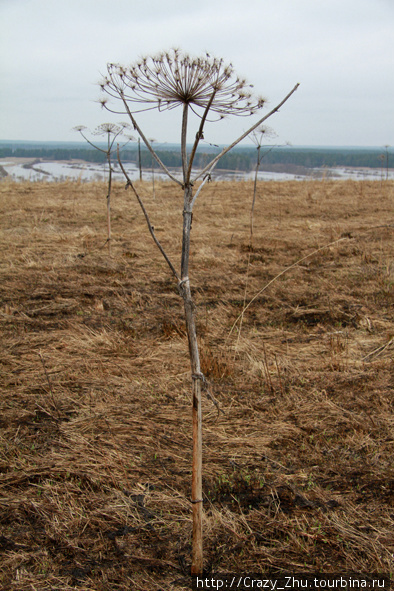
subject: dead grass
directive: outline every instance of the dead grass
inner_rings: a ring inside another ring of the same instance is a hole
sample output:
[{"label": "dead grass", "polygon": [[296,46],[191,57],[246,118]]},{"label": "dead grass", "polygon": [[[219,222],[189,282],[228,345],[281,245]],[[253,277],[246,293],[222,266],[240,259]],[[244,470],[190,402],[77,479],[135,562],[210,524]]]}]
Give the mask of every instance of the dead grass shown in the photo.
[{"label": "dead grass", "polygon": [[[202,194],[193,218],[191,278],[197,305],[202,364],[224,413],[219,416],[209,400],[204,401],[204,519],[206,572],[394,572],[393,368],[394,183],[310,181],[260,184],[254,219],[253,249],[249,248],[249,216],[253,183],[211,183]],[[191,444],[190,373],[181,301],[163,259],[152,243],[137,205],[120,184],[113,191],[113,256],[109,259],[105,245],[105,186],[99,183],[40,184],[0,182],[2,260],[0,264],[1,379],[0,490],[0,583],[5,590],[171,590],[188,588],[191,539]],[[155,202],[149,184],[141,186],[157,235],[175,263],[180,259],[182,196],[170,184],[157,185]],[[303,258],[264,290],[276,275]],[[239,321],[243,306],[259,294]]]}]

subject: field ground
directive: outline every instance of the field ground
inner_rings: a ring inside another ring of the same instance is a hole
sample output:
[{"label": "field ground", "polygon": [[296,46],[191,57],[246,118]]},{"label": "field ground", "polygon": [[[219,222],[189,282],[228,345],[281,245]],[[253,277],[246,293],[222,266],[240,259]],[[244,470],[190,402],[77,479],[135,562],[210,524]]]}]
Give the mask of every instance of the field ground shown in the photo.
[{"label": "field ground", "polygon": [[[309,181],[261,184],[255,210],[253,243],[250,247],[249,218],[253,183],[210,183],[200,195],[193,218],[191,279],[197,310],[202,366],[223,412],[204,399],[204,561],[206,572],[279,572],[394,573],[394,373],[393,366],[394,338],[394,182]],[[0,309],[1,334],[0,584],[5,591],[90,590],[177,590],[189,588],[191,541],[191,424],[190,371],[181,300],[165,262],[153,243],[134,197],[119,183],[113,192],[112,257],[106,247],[105,184],[95,183],[14,183],[6,180],[0,183],[1,226]],[[139,185],[158,237],[176,264],[180,258],[182,193],[168,184],[157,184],[155,200],[149,183]]]}]

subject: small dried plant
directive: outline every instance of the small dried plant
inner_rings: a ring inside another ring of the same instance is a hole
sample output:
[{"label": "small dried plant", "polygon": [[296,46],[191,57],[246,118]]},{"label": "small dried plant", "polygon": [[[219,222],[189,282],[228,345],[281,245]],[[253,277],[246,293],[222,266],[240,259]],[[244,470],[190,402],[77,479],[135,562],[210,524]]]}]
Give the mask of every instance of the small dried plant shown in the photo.
[{"label": "small dried plant", "polygon": [[[108,189],[106,198],[107,208],[107,241],[109,254],[111,257],[111,199],[112,177],[113,172],[111,155],[115,142],[130,126],[126,123],[122,123],[118,125],[113,123],[103,123],[96,128],[91,134],[95,136],[106,136],[107,140],[107,144],[106,149],[100,147],[87,137],[86,133],[87,127],[80,125],[75,127],[74,130],[79,132],[84,139],[93,147],[106,155],[108,166]],[[128,136],[124,144],[125,144],[133,140],[133,136]]]},{"label": "small dried plant", "polygon": [[[263,125],[253,131],[250,136],[257,149],[257,156],[255,170],[254,182],[253,197],[250,215],[250,251],[253,247],[253,233],[254,211],[255,203],[257,195],[257,188],[258,174],[263,158],[273,150],[284,145],[290,145],[289,141],[288,143],[277,145],[279,144],[264,145],[264,140],[270,138],[276,137],[276,132],[272,129]],[[264,151],[261,150],[265,147]]]},{"label": "small dried plant", "polygon": [[253,131],[250,135],[250,137],[257,148],[257,158],[255,170],[254,184],[253,193],[253,197],[250,215],[250,249],[252,249],[253,232],[254,210],[257,193],[257,184],[258,174],[263,157],[272,150],[275,146],[272,146],[266,150],[264,154],[261,153],[261,149],[263,145],[264,140],[269,137],[274,137],[275,133],[272,129],[265,126],[261,125]]},{"label": "small dried plant", "polygon": [[[125,171],[118,154],[118,159],[127,181],[126,186],[132,189],[143,211],[151,236],[165,259],[177,282],[179,293],[183,300],[190,355],[193,398],[192,408],[193,426],[193,458],[192,481],[193,533],[191,573],[200,576],[203,569],[202,534],[202,421],[201,398],[202,390],[207,390],[207,381],[201,370],[195,319],[195,307],[192,300],[189,276],[190,241],[193,206],[205,183],[211,179],[211,173],[221,157],[256,129],[283,105],[297,89],[298,83],[275,108],[261,118],[244,133],[212,159],[203,169],[192,175],[192,167],[199,143],[204,137],[204,127],[207,121],[216,121],[228,116],[248,116],[256,114],[265,104],[264,99],[252,96],[252,87],[235,74],[232,66],[208,54],[194,58],[175,49],[151,57],[147,57],[128,67],[111,63],[107,67],[107,74],[99,85],[104,94],[100,101],[103,107],[112,113],[127,114],[132,124],[154,159],[162,169],[183,190],[183,227],[180,271],[178,272],[158,240],[141,197]],[[177,179],[162,162],[138,124],[135,115],[145,110],[170,110],[178,107],[182,108],[181,138],[182,180]],[[190,111],[199,117],[200,121],[190,153],[187,152],[187,134]],[[194,194],[195,181],[203,180]],[[110,99],[116,99],[117,107],[112,105]]]}]

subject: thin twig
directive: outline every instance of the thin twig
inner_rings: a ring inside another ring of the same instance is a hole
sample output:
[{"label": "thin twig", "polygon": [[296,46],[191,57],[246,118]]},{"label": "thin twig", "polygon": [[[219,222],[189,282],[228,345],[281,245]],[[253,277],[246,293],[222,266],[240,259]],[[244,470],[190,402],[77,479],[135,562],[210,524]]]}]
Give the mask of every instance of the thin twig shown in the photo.
[{"label": "thin twig", "polygon": [[253,131],[262,123],[279,110],[282,105],[286,102],[297,89],[299,86],[298,82],[294,87],[282,101],[278,105],[251,127],[229,146],[223,149],[221,153],[216,156],[203,170],[199,172],[193,180],[193,182],[197,180],[202,176],[215,164],[229,151],[233,148]]},{"label": "thin twig", "polygon": [[264,366],[266,373],[267,382],[269,383],[270,392],[274,394],[274,389],[269,370],[268,359],[267,355],[264,340],[263,342],[264,364],[263,366]]},{"label": "thin twig", "polygon": [[172,175],[168,169],[161,160],[153,149],[149,141],[145,136],[141,129],[138,125],[125,99],[122,97],[123,102],[126,110],[132,122],[134,128],[138,133],[148,149],[152,156],[167,175],[169,178],[182,187],[182,182]]},{"label": "thin twig", "polygon": [[156,236],[148,214],[140,197],[128,175],[120,159],[119,148],[118,145],[117,155],[119,164],[124,175],[127,181],[126,188],[130,186],[132,189],[137,199],[145,217],[148,227],[150,233],[155,243],[165,259],[170,269],[175,277],[179,284],[180,278],[178,274],[168,256],[164,250]]},{"label": "thin twig", "polygon": [[373,356],[377,357],[379,355],[387,348],[392,344],[394,343],[394,337],[393,337],[384,345],[381,346],[371,352],[361,359],[361,361],[364,361]]},{"label": "thin twig", "polygon": [[203,137],[203,131],[205,122],[208,115],[209,110],[212,104],[216,94],[216,90],[214,90],[202,116],[199,128],[196,134],[195,141],[190,155],[189,164],[186,177],[186,182],[190,181],[192,166],[199,142]]},{"label": "thin twig", "polygon": [[300,263],[321,251],[342,241],[350,239],[348,237],[344,237],[339,239],[325,245],[315,250],[311,253],[301,258],[291,265],[287,267],[266,284],[262,289],[258,291],[244,308],[234,322],[230,330],[228,337],[231,335],[235,327],[238,322],[243,316],[245,312],[258,297],[279,278],[287,272],[298,265]]},{"label": "thin twig", "polygon": [[192,209],[197,198],[199,194],[204,186],[206,182],[210,182],[212,180],[211,178],[211,174],[213,170],[217,163],[215,163],[209,170],[205,176],[201,184],[197,190],[191,202],[191,209]]},{"label": "thin twig", "polygon": [[284,395],[284,390],[282,382],[280,370],[276,354],[274,354],[275,363],[277,371],[279,382],[280,390],[282,395]]},{"label": "thin twig", "polygon": [[211,391],[209,386],[210,384],[205,375],[201,372],[197,374],[192,374],[192,379],[197,379],[201,381],[202,383],[202,389],[205,393],[208,399],[216,406],[218,414],[216,421],[219,417],[221,411],[224,415],[225,414],[224,410],[221,408],[219,403],[214,396]]},{"label": "thin twig", "polygon": [[44,370],[49,389],[53,404],[56,410],[58,416],[58,420],[62,419],[61,418],[61,414],[57,405],[54,394],[52,386],[47,370],[44,360],[40,351],[39,350],[37,354],[39,357]]},{"label": "thin twig", "polygon": [[243,320],[244,313],[246,309],[245,303],[246,305],[247,290],[249,278],[250,261],[251,257],[251,252],[249,249],[248,257],[248,261],[246,273],[245,287],[244,291],[243,306],[243,310],[241,314],[240,324],[237,336],[237,342],[236,340],[234,359],[235,360],[236,355],[238,348],[241,332]]}]

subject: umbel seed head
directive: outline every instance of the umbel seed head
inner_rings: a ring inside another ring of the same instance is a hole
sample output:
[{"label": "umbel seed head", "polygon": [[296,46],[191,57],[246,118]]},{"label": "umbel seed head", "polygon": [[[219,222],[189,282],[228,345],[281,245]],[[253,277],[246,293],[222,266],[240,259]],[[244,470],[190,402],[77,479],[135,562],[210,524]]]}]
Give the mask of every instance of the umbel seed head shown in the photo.
[{"label": "umbel seed head", "polygon": [[[261,98],[254,98],[251,92],[252,86],[247,84],[245,80],[235,76],[232,65],[225,65],[222,59],[212,58],[208,53],[203,57],[193,58],[174,49],[151,57],[145,57],[129,67],[111,63],[107,65],[107,75],[100,85],[101,90],[111,97],[122,100],[129,111],[134,113],[157,108],[159,110],[172,109],[182,105],[188,105],[198,116],[210,105],[209,110],[219,115],[219,119],[227,115],[252,115],[263,106],[265,101]],[[111,111],[106,100],[101,100],[102,106]]]},{"label": "umbel seed head", "polygon": [[120,123],[119,125],[112,123],[103,123],[98,126],[92,133],[95,135],[108,135],[106,134],[115,135],[119,135],[124,129],[129,127],[130,126],[126,123]]}]

